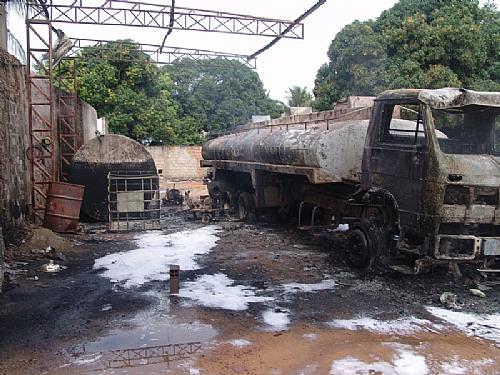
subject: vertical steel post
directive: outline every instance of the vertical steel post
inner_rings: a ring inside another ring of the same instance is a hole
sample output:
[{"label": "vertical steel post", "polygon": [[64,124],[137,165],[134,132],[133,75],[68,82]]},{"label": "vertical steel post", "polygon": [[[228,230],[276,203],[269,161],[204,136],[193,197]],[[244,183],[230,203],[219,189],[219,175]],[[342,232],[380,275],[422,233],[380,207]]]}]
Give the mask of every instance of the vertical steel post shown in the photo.
[{"label": "vertical steel post", "polygon": [[[52,181],[57,180],[57,174],[55,156],[56,131],[54,118],[55,110],[53,94],[54,90],[53,79],[52,34],[51,22],[44,19],[30,19],[27,11],[26,25],[27,29],[27,64],[26,68],[28,107],[28,122],[30,137],[29,149],[27,153],[30,159],[31,168],[32,200],[31,204],[33,219],[36,224],[43,224],[48,185]],[[44,54],[43,58],[39,54]]]}]

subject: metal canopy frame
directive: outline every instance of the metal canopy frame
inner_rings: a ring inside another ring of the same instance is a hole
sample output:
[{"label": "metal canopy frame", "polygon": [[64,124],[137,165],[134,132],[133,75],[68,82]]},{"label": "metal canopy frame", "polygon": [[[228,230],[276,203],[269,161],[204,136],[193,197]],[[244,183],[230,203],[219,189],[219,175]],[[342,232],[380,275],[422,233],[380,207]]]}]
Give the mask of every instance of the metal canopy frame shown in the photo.
[{"label": "metal canopy frame", "polygon": [[[27,151],[31,166],[32,190],[32,213],[36,224],[43,223],[47,191],[50,181],[66,180],[68,173],[67,168],[78,147],[76,125],[77,98],[76,91],[76,60],[71,60],[69,71],[61,71],[59,62],[54,62],[53,39],[52,32],[59,34],[60,30],[54,28],[53,24],[64,23],[154,28],[166,29],[169,33],[173,30],[185,30],[270,37],[275,39],[263,49],[268,48],[282,38],[297,39],[304,39],[304,27],[300,18],[294,21],[289,21],[209,10],[179,7],[173,8],[170,4],[164,5],[133,1],[117,0],[106,0],[101,6],[93,6],[89,0],[75,0],[70,4],[61,4],[53,0],[48,0],[42,4],[28,0],[26,16],[27,38],[27,66],[26,70],[29,119],[30,145]],[[161,64],[169,64],[183,57],[187,57],[197,60],[220,58],[227,60],[237,60],[252,68],[256,67],[255,54],[251,56],[223,52],[149,44],[134,43],[155,62]],[[110,41],[72,38],[73,44],[79,51],[87,41],[99,45]],[[59,91],[54,89],[54,69],[59,65],[59,70]],[[76,52],[72,51],[68,57],[75,56]],[[40,52],[44,54],[44,59],[39,57]],[[38,72],[31,71],[36,65]]]},{"label": "metal canopy frame", "polygon": [[[170,27],[170,5],[164,5],[122,0],[108,0],[100,6],[91,5],[90,0],[78,0],[70,4],[61,4],[50,0],[44,6],[47,10],[52,23],[70,23],[104,25],[142,27],[181,30],[187,30],[222,33],[275,37],[279,36],[287,29],[287,34],[281,37],[295,39],[304,39],[304,25],[289,21],[209,10],[179,7],[175,7],[175,15],[172,27]],[[35,13],[34,18],[46,15],[42,9]]]},{"label": "metal canopy frame", "polygon": [[[256,69],[256,59],[245,55],[216,51],[201,49],[196,49],[180,47],[163,47],[163,52],[161,52],[162,46],[156,44],[138,43],[134,41],[121,41],[111,40],[93,39],[75,38],[69,37],[74,46],[68,56],[75,57],[82,48],[90,46],[99,46],[111,50],[111,47],[107,47],[107,43],[121,44],[125,47],[130,43],[131,50],[137,48],[151,58],[154,63],[162,65],[167,65],[183,58],[190,58],[197,61],[203,60],[220,58],[226,60],[235,60],[247,66],[252,69]],[[135,61],[128,58],[127,61]]]}]

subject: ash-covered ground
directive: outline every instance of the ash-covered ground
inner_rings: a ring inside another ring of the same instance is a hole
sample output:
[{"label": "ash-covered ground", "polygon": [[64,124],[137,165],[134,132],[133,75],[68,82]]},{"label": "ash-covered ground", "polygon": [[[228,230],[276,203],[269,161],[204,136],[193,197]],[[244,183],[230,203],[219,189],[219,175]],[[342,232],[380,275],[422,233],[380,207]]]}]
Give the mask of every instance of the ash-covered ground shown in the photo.
[{"label": "ash-covered ground", "polygon": [[[19,248],[11,248],[9,279],[0,300],[0,374],[377,374],[498,374],[500,366],[500,287],[484,288],[485,299],[470,293],[480,280],[472,269],[462,269],[464,278],[456,279],[444,267],[416,277],[397,273],[371,274],[351,267],[344,262],[343,251],[347,245],[343,233],[305,232],[282,225],[250,225],[233,221],[220,221],[206,225],[188,220],[179,214],[167,217],[162,231],[118,234],[95,230],[85,234],[66,236],[52,255],[55,264],[64,266],[59,272],[49,273],[41,271],[49,256],[35,247],[43,245],[29,240]],[[181,265],[180,294],[169,295],[169,264]],[[455,293],[457,299],[455,308],[449,309],[439,301],[443,292]]]}]

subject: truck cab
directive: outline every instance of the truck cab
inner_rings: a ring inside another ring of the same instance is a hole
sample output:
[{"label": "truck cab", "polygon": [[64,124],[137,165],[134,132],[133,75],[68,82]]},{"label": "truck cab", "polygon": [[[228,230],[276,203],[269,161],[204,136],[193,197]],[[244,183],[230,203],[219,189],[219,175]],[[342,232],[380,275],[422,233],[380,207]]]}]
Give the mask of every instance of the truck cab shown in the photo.
[{"label": "truck cab", "polygon": [[[368,128],[362,162],[360,190],[352,201],[352,206],[358,210],[356,215],[366,222],[373,222],[374,217],[378,216],[378,225],[383,222],[382,228],[374,229],[374,225],[354,226],[354,241],[357,245],[358,251],[403,253],[445,261],[469,261],[482,260],[487,268],[500,253],[500,93],[481,93],[463,89],[446,88],[438,90],[393,90],[382,93],[376,99]],[[373,234],[382,231],[385,236],[383,241]],[[391,250],[380,248],[387,245]]]}]

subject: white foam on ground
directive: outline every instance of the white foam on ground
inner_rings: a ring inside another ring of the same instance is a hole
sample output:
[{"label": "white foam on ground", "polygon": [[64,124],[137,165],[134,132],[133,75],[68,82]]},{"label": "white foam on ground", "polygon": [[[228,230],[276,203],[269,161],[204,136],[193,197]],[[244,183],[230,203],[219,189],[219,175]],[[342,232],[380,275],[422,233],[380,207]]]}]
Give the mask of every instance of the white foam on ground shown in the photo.
[{"label": "white foam on ground", "polygon": [[486,373],[485,367],[491,366],[494,362],[493,359],[487,359],[472,361],[460,359],[457,355],[452,360],[441,364],[440,373],[444,375],[463,375],[467,374],[476,375],[480,375]]},{"label": "white foam on ground", "polygon": [[313,292],[333,289],[336,284],[334,280],[327,279],[320,282],[321,283],[312,284],[290,283],[281,285],[281,286],[286,294],[291,294],[299,292]]},{"label": "white foam on ground", "polygon": [[192,282],[186,282],[181,285],[179,296],[193,300],[202,305],[207,307],[228,309],[229,310],[246,310],[250,303],[264,302],[273,300],[273,297],[261,297],[255,295],[255,288],[241,285],[234,285],[234,281],[223,274],[219,273],[214,275],[203,275]]},{"label": "white foam on ground", "polygon": [[215,246],[218,239],[217,234],[219,227],[215,226],[207,226],[193,230],[188,230],[165,235],[160,231],[151,231],[143,233],[136,237],[137,249],[108,255],[95,260],[94,269],[106,268],[106,270],[100,275],[116,282],[122,282],[126,288],[141,285],[152,280],[169,280],[169,264],[179,265],[181,270],[195,270],[200,268],[195,259],[196,256],[208,253]]},{"label": "white foam on ground", "polygon": [[98,353],[95,353],[91,354],[83,355],[77,358],[73,363],[77,365],[85,365],[96,362],[97,361],[102,358],[102,354]]},{"label": "white foam on ground", "polygon": [[428,306],[426,308],[431,314],[444,321],[449,323],[457,329],[464,332],[469,336],[475,336],[495,341],[495,342],[500,343],[500,314],[489,314],[491,315],[469,313],[449,310],[438,307]]},{"label": "white foam on ground", "polygon": [[317,334],[311,333],[307,333],[302,335],[305,340],[306,338],[306,340],[311,342],[316,340],[318,336]]},{"label": "white foam on ground", "polygon": [[394,368],[396,372],[401,375],[425,375],[429,373],[429,370],[424,357],[422,355],[415,353],[410,350],[400,348],[396,350],[398,353],[394,360]]},{"label": "white foam on ground", "polygon": [[330,375],[355,375],[368,374],[381,373],[385,375],[401,375],[396,373],[393,367],[389,363],[385,362],[375,362],[369,363],[361,361],[359,359],[352,357],[347,357],[340,360],[333,361],[330,371]]},{"label": "white foam on ground", "polygon": [[290,324],[289,313],[284,311],[267,310],[263,314],[263,319],[266,324],[270,326],[271,329],[276,330],[286,330],[289,324]]},{"label": "white foam on ground", "polygon": [[228,341],[229,344],[236,347],[241,348],[251,345],[251,343],[249,340],[243,339],[236,339]]},{"label": "white foam on ground", "polygon": [[110,304],[106,304],[104,305],[103,305],[99,311],[104,312],[104,311],[108,311],[112,309],[112,305]]},{"label": "white foam on ground", "polygon": [[385,375],[428,375],[429,369],[423,356],[412,351],[401,345],[395,345],[395,353],[391,362],[383,361],[365,362],[350,356],[340,360],[333,361],[330,371],[330,375],[357,375],[364,374],[381,373]]},{"label": "white foam on ground", "polygon": [[410,334],[424,330],[433,325],[430,321],[413,317],[402,318],[393,320],[379,320],[367,317],[361,317],[363,318],[344,320],[335,320],[328,323],[329,327],[351,330],[365,330],[377,333],[386,334]]}]

